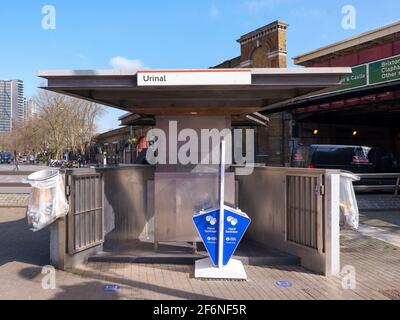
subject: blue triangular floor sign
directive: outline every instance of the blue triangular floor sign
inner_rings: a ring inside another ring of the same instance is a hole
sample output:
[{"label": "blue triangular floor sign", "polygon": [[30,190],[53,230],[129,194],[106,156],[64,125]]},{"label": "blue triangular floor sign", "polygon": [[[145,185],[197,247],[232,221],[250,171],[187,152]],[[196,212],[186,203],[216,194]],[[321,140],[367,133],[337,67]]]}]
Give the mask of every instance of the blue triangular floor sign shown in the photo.
[{"label": "blue triangular floor sign", "polygon": [[236,250],[243,236],[251,222],[249,217],[244,213],[239,210],[236,210],[225,205],[224,214],[225,221],[224,224],[224,239],[223,261],[223,265],[226,266]]},{"label": "blue triangular floor sign", "polygon": [[207,210],[198,212],[193,218],[194,223],[203,242],[212,261],[214,265],[218,265],[218,244],[219,222],[219,207]]},{"label": "blue triangular floor sign", "polygon": [[[249,217],[243,212],[224,205],[224,240],[223,261],[223,265],[226,266],[233,255],[239,244],[251,221]],[[203,242],[214,265],[218,265],[219,222],[220,208],[219,207],[201,211],[196,213],[193,219],[194,223]]]}]

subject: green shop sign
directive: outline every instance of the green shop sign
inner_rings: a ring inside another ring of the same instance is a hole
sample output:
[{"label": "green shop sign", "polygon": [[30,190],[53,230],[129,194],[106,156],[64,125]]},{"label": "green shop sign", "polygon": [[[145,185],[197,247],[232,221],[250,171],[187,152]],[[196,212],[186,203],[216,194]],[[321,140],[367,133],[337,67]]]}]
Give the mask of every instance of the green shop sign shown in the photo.
[{"label": "green shop sign", "polygon": [[347,87],[345,89],[352,88],[367,85],[367,81],[368,77],[367,72],[367,65],[360,65],[362,66],[357,66],[352,68],[352,72],[354,72],[350,75],[347,75],[342,78],[342,84]]},{"label": "green shop sign", "polygon": [[400,79],[400,56],[396,56],[390,58],[375,62],[369,63],[369,84],[377,84],[389,81],[398,80]]},{"label": "green shop sign", "polygon": [[342,91],[359,87],[370,85],[383,83],[392,81],[396,80],[400,80],[400,55],[395,56],[366,64],[352,67],[352,75],[347,75],[342,78],[342,86],[331,91]]}]

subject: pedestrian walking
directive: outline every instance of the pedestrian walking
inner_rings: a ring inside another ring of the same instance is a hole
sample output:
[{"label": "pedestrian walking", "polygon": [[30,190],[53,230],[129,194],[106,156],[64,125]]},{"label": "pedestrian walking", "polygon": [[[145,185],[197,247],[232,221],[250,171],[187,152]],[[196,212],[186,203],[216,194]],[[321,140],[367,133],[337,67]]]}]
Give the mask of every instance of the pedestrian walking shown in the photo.
[{"label": "pedestrian walking", "polygon": [[15,166],[14,171],[19,171],[19,164],[18,159],[17,152],[18,151],[14,150],[14,164]]}]

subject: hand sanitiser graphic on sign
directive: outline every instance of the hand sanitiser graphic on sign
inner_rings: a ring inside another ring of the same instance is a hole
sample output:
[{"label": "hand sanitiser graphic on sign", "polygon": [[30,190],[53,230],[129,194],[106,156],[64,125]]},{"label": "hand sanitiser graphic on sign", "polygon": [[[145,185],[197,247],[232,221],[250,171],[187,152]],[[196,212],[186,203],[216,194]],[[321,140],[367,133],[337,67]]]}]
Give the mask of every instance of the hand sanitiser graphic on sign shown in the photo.
[{"label": "hand sanitiser graphic on sign", "polygon": [[193,219],[194,223],[210,257],[214,265],[217,266],[218,264],[218,247],[219,213],[219,208],[216,208],[204,211],[200,211]]},{"label": "hand sanitiser graphic on sign", "polygon": [[225,214],[226,220],[224,224],[224,240],[223,261],[223,265],[226,266],[236,250],[241,240],[247,229],[250,224],[250,218],[242,211],[225,206]]},{"label": "hand sanitiser graphic on sign", "polygon": [[247,214],[238,209],[225,205],[224,198],[225,160],[225,141],[221,141],[220,188],[220,205],[217,207],[200,211],[194,214],[193,221],[204,244],[209,255],[209,258],[196,261],[195,270],[195,278],[201,278],[230,279],[248,279],[241,261],[231,259],[248,227],[251,221]]}]

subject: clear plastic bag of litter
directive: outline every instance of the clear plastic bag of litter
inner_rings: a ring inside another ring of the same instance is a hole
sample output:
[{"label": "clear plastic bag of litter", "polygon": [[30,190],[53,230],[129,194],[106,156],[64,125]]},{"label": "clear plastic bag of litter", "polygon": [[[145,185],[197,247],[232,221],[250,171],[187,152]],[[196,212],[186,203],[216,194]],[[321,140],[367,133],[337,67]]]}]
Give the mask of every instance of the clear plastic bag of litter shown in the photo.
[{"label": "clear plastic bag of litter", "polygon": [[26,181],[32,186],[27,213],[28,222],[31,227],[31,230],[35,232],[41,230],[55,221],[59,218],[66,216],[69,210],[69,206],[65,194],[65,189],[64,182],[58,170],[44,170],[31,174]]},{"label": "clear plastic bag of litter", "polygon": [[357,230],[359,226],[359,211],[354,189],[353,185],[353,181],[358,181],[359,177],[351,173],[346,172],[342,172],[340,182],[340,221],[342,226],[353,229]]}]

